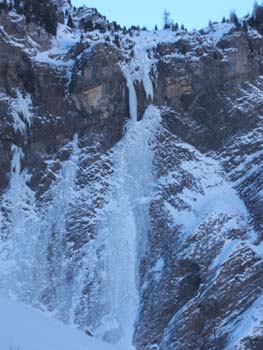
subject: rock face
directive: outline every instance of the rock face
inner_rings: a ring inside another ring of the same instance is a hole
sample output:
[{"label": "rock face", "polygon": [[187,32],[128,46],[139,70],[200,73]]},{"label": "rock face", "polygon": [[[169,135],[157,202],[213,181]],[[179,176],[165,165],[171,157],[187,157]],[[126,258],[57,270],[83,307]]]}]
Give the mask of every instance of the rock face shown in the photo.
[{"label": "rock face", "polygon": [[[214,25],[207,33],[177,31],[133,32],[133,36],[118,31],[119,41],[109,32],[104,32],[105,19],[94,10],[83,8],[74,12],[68,1],[57,1],[61,18],[56,39],[35,24],[27,24],[24,17],[13,11],[0,14],[0,255],[0,293],[48,311],[66,323],[73,324],[86,333],[127,348],[133,343],[137,350],[213,350],[257,350],[263,348],[263,236],[263,148],[263,80],[262,76],[263,38],[251,28],[246,32],[230,24]],[[72,15],[76,27],[72,30],[62,23],[64,8]],[[94,20],[101,29],[88,32],[81,30],[86,18]]]},{"label": "rock face", "polygon": [[78,112],[83,115],[89,115],[90,117],[87,123],[94,126],[99,130],[105,129],[107,133],[107,139],[111,147],[122,137],[123,129],[128,113],[128,97],[125,79],[120,68],[119,63],[123,59],[120,53],[117,49],[106,43],[96,45],[94,49],[88,49],[86,53],[82,55],[80,59],[76,61],[70,86],[70,94]]}]

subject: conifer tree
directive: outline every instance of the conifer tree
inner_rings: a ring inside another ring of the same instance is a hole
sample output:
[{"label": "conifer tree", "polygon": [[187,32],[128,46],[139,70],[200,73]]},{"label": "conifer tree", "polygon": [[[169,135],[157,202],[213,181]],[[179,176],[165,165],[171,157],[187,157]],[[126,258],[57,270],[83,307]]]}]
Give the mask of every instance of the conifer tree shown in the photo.
[{"label": "conifer tree", "polygon": [[18,11],[20,7],[20,0],[14,0],[14,8]]},{"label": "conifer tree", "polygon": [[242,29],[246,32],[248,32],[248,27],[247,22],[248,21],[244,20],[242,25]]},{"label": "conifer tree", "polygon": [[120,48],[120,44],[119,35],[117,34],[115,34],[114,39],[113,41],[116,46]]},{"label": "conifer tree", "polygon": [[263,7],[262,5],[258,5],[257,1],[254,6],[253,14],[255,25],[258,28],[256,29],[262,30],[263,26]]},{"label": "conifer tree", "polygon": [[232,23],[238,28],[240,25],[237,15],[236,15],[235,11],[232,11],[230,14],[230,22]]},{"label": "conifer tree", "polygon": [[56,35],[57,29],[57,15],[55,7],[53,4],[48,3],[45,8],[45,10],[43,18],[44,26],[47,32],[52,33],[50,34]]},{"label": "conifer tree", "polygon": [[170,13],[168,11],[164,10],[163,15],[163,21],[164,27],[162,28],[167,29],[171,28],[170,27],[171,21],[170,17]]},{"label": "conifer tree", "polygon": [[87,31],[93,31],[94,27],[93,26],[93,21],[90,19],[89,19],[85,22],[84,26],[84,30]]},{"label": "conifer tree", "polygon": [[68,16],[67,25],[68,26],[71,28],[74,28],[74,24],[72,18],[73,17],[69,14]]},{"label": "conifer tree", "polygon": [[4,10],[7,9],[7,0],[2,0],[0,3],[0,10]]}]

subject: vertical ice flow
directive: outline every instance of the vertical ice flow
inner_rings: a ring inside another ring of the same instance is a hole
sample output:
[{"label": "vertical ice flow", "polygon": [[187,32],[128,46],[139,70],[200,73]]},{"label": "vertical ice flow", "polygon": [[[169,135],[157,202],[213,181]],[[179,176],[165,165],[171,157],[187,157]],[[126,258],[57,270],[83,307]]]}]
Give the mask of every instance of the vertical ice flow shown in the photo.
[{"label": "vertical ice flow", "polygon": [[16,98],[11,100],[10,105],[11,114],[13,119],[13,123],[12,124],[14,131],[20,131],[20,133],[25,133],[28,126],[31,126],[32,122],[33,115],[31,111],[32,106],[32,102],[31,98],[29,94],[25,94],[23,95],[18,89],[16,92],[17,97]]},{"label": "vertical ice flow", "polygon": [[130,68],[126,66],[124,67],[123,68],[123,72],[127,82],[127,86],[129,94],[129,107],[130,117],[132,122],[136,122],[138,118],[137,115],[137,96],[136,91],[131,73],[129,69]]},{"label": "vertical ice flow", "polygon": [[29,270],[32,262],[32,244],[31,246],[32,233],[34,233],[34,226],[35,214],[34,210],[35,202],[34,192],[27,186],[28,176],[27,172],[21,170],[21,165],[24,155],[22,150],[18,145],[13,145],[12,149],[11,172],[9,186],[2,199],[1,208],[5,214],[6,222],[1,229],[1,233],[5,238],[0,246],[1,256],[1,269],[0,292],[7,293],[12,290],[12,294],[18,296],[23,294],[22,282],[26,281],[29,283],[31,282]]},{"label": "vertical ice flow", "polygon": [[133,58],[129,63],[122,66],[123,73],[125,77],[127,82],[127,86],[129,93],[129,104],[130,116],[132,121],[137,121],[137,96],[135,86],[135,81],[142,82],[145,92],[147,98],[153,100],[154,94],[154,90],[152,81],[150,76],[152,64],[152,60],[150,59],[149,54],[146,46],[145,48],[145,43],[141,41],[140,36],[135,43],[133,50]]},{"label": "vertical ice flow", "polygon": [[[131,125],[124,137],[115,147],[112,160],[115,173],[111,180],[109,194],[109,200],[101,216],[101,221],[98,226],[98,243],[101,247],[102,253],[103,269],[101,277],[102,303],[104,303],[105,311],[104,317],[100,320],[99,325],[95,330],[95,335],[111,342],[131,348],[139,302],[137,286],[140,256],[143,252],[143,246],[147,238],[147,231],[149,226],[148,205],[153,186],[152,155],[150,144],[155,135],[158,128],[160,117],[159,111],[154,106],[149,106],[146,111],[142,120]],[[94,276],[97,272],[93,273],[89,273]],[[96,307],[92,312],[96,313]]]},{"label": "vertical ice flow", "polygon": [[[134,84],[136,80],[142,81],[147,98],[153,99],[153,85],[150,77],[151,63],[147,52],[141,47],[137,47],[134,57],[130,64],[122,67],[129,92],[129,106],[131,121],[130,126],[122,140],[115,147],[112,158],[115,174],[111,180],[109,194],[109,201],[103,212],[101,221],[98,226],[98,241],[101,245],[103,265],[101,280],[102,301],[105,309],[104,315],[94,330],[96,335],[114,343],[117,343],[133,350],[133,338],[139,303],[139,299],[137,286],[140,256],[143,252],[145,243],[147,239],[147,231],[149,226],[148,205],[153,185],[152,152],[150,145],[159,125],[160,115],[158,109],[152,106],[148,107],[141,121],[137,122],[137,97]],[[91,277],[95,275],[96,271],[90,272]],[[96,306],[92,312],[96,313]]]}]

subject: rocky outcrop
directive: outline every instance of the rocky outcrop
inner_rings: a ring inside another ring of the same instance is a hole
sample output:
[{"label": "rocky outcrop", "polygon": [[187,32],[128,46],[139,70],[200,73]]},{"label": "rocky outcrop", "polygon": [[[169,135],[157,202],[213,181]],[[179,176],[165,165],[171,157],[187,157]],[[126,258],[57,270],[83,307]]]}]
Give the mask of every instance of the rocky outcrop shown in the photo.
[{"label": "rocky outcrop", "polygon": [[124,77],[119,64],[123,58],[118,50],[107,43],[105,44],[99,44],[92,48],[84,50],[79,59],[76,61],[69,90],[73,101],[77,110],[82,116],[86,116],[86,123],[94,127],[99,131],[104,130],[107,132],[108,140],[110,146],[114,145],[122,136],[125,122],[128,115],[128,97],[125,78]]},{"label": "rocky outcrop", "polygon": [[[169,125],[184,137],[191,125],[196,125],[198,137],[191,136],[191,143],[204,150],[216,149],[223,146],[228,139],[239,131],[247,130],[248,125],[252,125],[258,122],[258,106],[254,106],[255,110],[253,116],[247,114],[238,108],[234,108],[233,103],[234,96],[239,95],[243,84],[253,83],[262,73],[262,39],[253,39],[243,32],[233,32],[215,46],[205,48],[205,52],[197,59],[193,59],[199,48],[193,50],[188,57],[172,57],[177,51],[177,47],[171,47],[168,54],[159,48],[157,52],[160,57],[157,67],[159,80],[156,86],[156,102],[160,105],[167,105],[177,111],[173,118],[168,115]],[[171,119],[176,124],[172,126]]]}]

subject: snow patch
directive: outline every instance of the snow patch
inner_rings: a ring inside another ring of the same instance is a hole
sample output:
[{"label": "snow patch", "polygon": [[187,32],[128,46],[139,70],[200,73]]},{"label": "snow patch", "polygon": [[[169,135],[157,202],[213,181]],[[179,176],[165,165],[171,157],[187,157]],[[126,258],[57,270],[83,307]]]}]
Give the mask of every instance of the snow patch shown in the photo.
[{"label": "snow patch", "polygon": [[[263,323],[262,325],[263,315],[263,295],[262,295],[241,315],[238,321],[234,323],[230,329],[230,337],[229,342],[225,350],[230,349],[234,349],[238,344],[240,347],[240,343],[246,336],[253,336],[262,335]],[[247,349],[243,346],[238,349],[243,350]]]},{"label": "snow patch", "polygon": [[149,272],[154,274],[154,278],[156,282],[159,282],[162,276],[163,271],[165,264],[164,260],[161,256],[156,262],[154,266],[151,268]]},{"label": "snow patch", "polygon": [[1,311],[0,316],[0,328],[1,330],[0,345],[1,350],[57,350],[121,350],[121,349],[99,341],[92,338],[72,328],[68,327],[44,314],[13,302],[0,298],[0,307]]}]

